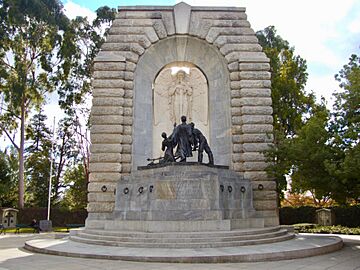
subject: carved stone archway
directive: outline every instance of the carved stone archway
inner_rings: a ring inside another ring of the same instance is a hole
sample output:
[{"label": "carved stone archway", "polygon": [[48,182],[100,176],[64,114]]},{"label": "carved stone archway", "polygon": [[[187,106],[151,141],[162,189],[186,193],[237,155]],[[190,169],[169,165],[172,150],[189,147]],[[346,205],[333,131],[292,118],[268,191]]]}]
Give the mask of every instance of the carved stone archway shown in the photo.
[{"label": "carved stone archway", "polygon": [[157,75],[164,66],[172,62],[183,61],[192,63],[203,71],[208,81],[209,89],[209,114],[210,138],[212,150],[216,159],[216,164],[231,166],[231,143],[230,95],[229,75],[224,58],[215,47],[200,39],[187,36],[176,36],[167,38],[158,42],[148,49],[141,57],[138,63],[134,76],[134,118],[132,162],[132,168],[146,164],[146,157],[152,157],[153,135],[153,108],[152,84]]},{"label": "carved stone archway", "polygon": [[[165,66],[157,75],[153,83],[152,91],[153,99],[153,122],[152,157],[155,158],[165,155],[161,148],[163,138],[159,135],[165,132],[169,137],[173,133],[174,125],[178,123],[182,115],[186,115],[188,123],[194,123],[207,139],[208,143],[211,145],[209,129],[209,119],[208,82],[203,72],[196,66],[189,62],[174,62]],[[188,161],[197,161],[197,151],[193,151],[193,158],[188,158]],[[207,157],[203,162],[208,162]]]},{"label": "carved stone archway", "polygon": [[144,157],[151,156],[152,142],[152,84],[159,71],[167,64],[176,61],[184,61],[192,63],[201,69],[207,78],[209,86],[209,106],[210,138],[216,163],[226,165],[239,174],[252,181],[254,204],[258,214],[264,218],[266,226],[278,225],[278,218],[275,182],[267,176],[265,169],[267,165],[262,153],[273,142],[272,108],[270,83],[269,60],[263,52],[245,14],[245,8],[225,7],[192,7],[182,2],[174,6],[146,6],[120,7],[105,43],[95,60],[93,88],[93,105],[91,113],[91,151],[88,214],[87,227],[102,227],[105,219],[111,219],[114,207],[116,182],[120,181],[122,175],[127,175],[138,165],[143,165]]}]

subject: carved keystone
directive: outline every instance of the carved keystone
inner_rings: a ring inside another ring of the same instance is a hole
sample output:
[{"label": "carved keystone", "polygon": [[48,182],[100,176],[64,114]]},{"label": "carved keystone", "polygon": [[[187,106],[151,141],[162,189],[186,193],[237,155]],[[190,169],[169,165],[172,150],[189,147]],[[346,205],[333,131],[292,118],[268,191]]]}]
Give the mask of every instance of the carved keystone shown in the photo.
[{"label": "carved keystone", "polygon": [[191,6],[183,2],[180,2],[180,3],[174,6],[174,12],[175,22],[176,34],[188,34],[189,30],[190,21],[191,7]]}]

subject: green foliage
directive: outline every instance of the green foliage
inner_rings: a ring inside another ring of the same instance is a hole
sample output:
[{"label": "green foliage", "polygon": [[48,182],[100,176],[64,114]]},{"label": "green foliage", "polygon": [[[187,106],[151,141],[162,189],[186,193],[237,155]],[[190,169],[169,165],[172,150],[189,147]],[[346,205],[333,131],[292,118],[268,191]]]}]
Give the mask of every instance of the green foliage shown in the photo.
[{"label": "green foliage", "polygon": [[335,207],[332,208],[335,214],[336,220],[335,219],[336,224],[349,227],[360,227],[360,218],[359,220],[360,214],[360,205],[352,205],[354,206],[349,206],[345,207],[341,206]]},{"label": "green foliage", "polygon": [[50,175],[50,156],[52,143],[51,142],[51,133],[45,124],[47,117],[40,111],[39,113],[33,116],[27,129],[27,137],[29,145],[26,149],[26,155],[27,159],[26,168],[26,178],[27,182],[26,195],[26,204],[31,206],[46,207],[48,200],[48,186]]},{"label": "green foliage", "polygon": [[[27,119],[30,113],[41,108],[45,101],[46,94],[58,90],[60,106],[68,113],[68,117],[60,123],[55,153],[53,196],[53,203],[58,203],[61,198],[61,192],[68,184],[64,184],[62,180],[64,170],[72,164],[78,164],[80,151],[85,170],[85,182],[88,182],[88,142],[86,138],[86,130],[80,125],[79,115],[83,114],[88,117],[89,111],[85,108],[77,108],[78,103],[83,105],[91,92],[90,84],[94,58],[100,49],[109,28],[115,16],[116,10],[106,7],[102,7],[97,10],[97,18],[91,23],[85,18],[79,17],[70,21],[63,13],[63,7],[58,0],[0,0],[0,96],[3,101],[0,118],[0,134],[5,135],[10,139],[19,154],[19,203],[20,209],[24,204],[24,178],[25,148],[27,144],[26,153],[27,201],[30,205],[43,206],[46,200],[47,188],[46,184],[49,178],[50,154],[51,145],[48,128],[44,125],[44,115],[38,114],[27,127]],[[21,136],[14,136],[17,132]],[[20,137],[19,143],[15,140]]]},{"label": "green foliage", "polygon": [[80,163],[78,144],[76,140],[76,129],[74,126],[74,119],[68,116],[60,120],[57,129],[55,142],[53,155],[54,161],[54,172],[52,180],[52,205],[58,205],[62,199],[62,195],[64,190],[67,186],[63,180],[65,170],[70,167],[74,164]]},{"label": "green foliage", "polygon": [[[13,159],[16,158],[16,152],[11,153],[11,148],[9,153],[0,151],[0,207],[16,207],[17,199],[17,184],[16,177],[14,177],[14,173],[13,168],[14,164]],[[17,172],[15,170],[15,175]],[[15,158],[14,156],[15,153]]]},{"label": "green foliage", "polygon": [[339,234],[356,235],[360,235],[360,228],[350,228],[339,225],[335,226],[323,226],[317,225],[311,226],[299,224],[293,225],[295,230],[300,233],[311,233],[332,234]]},{"label": "green foliage", "polygon": [[327,143],[330,138],[330,135],[326,129],[328,118],[328,114],[326,110],[317,113],[309,119],[307,123],[302,127],[297,136],[292,140],[290,149],[287,149],[293,164],[291,177],[292,179],[292,189],[296,192],[303,193],[310,190],[315,197],[319,200],[330,196],[331,192],[336,190],[336,180],[329,173],[326,167],[326,163],[331,161],[334,155],[333,150]]},{"label": "green foliage", "polygon": [[306,94],[304,90],[308,75],[306,71],[307,68],[305,60],[294,54],[294,48],[290,47],[289,43],[277,34],[274,26],[270,26],[256,33],[260,43],[270,61],[272,90],[272,97],[274,124],[274,147],[264,154],[272,164],[267,170],[270,176],[276,180],[278,193],[283,199],[283,192],[286,188],[287,183],[286,176],[292,167],[292,163],[288,156],[288,152],[291,140],[287,139],[294,136],[300,129],[304,123],[304,116],[310,112],[315,106],[315,98],[313,94]]},{"label": "green foliage", "polygon": [[[285,225],[289,225],[303,223],[307,223],[314,224],[316,221],[316,210],[321,208],[310,206],[304,206],[302,207],[284,207],[280,208],[279,217],[280,215],[280,224]],[[335,219],[335,225],[339,225],[349,227],[360,227],[360,218],[359,220],[360,212],[360,205],[352,205],[354,206],[341,207],[337,206],[328,208],[334,211]]]},{"label": "green foliage", "polygon": [[110,8],[107,6],[102,6],[96,10],[97,18],[94,20],[93,25],[93,26],[97,27],[101,27],[103,24],[107,24],[107,28],[108,30],[111,25],[112,21],[115,19],[116,9],[114,8]]},{"label": "green foliage", "polygon": [[263,48],[265,53],[270,60],[271,74],[274,126],[276,130],[287,136],[293,136],[303,124],[303,118],[304,114],[308,113],[315,103],[315,98],[313,94],[306,94],[304,90],[308,75],[306,71],[307,68],[306,61],[298,55],[294,55],[294,47],[290,47],[289,43],[277,34],[274,26],[270,26],[256,33],[260,44]]},{"label": "green foliage", "polygon": [[317,208],[309,206],[304,206],[300,207],[284,207],[280,208],[279,216],[280,218],[280,224],[285,225],[290,225],[300,223],[315,223],[316,219],[316,210]]},{"label": "green foliage", "polygon": [[87,178],[85,174],[84,165],[79,165],[67,170],[65,173],[64,178],[64,182],[70,187],[65,192],[62,202],[63,207],[71,209],[85,209],[87,202]]},{"label": "green foliage", "polygon": [[332,127],[338,134],[336,143],[343,145],[344,148],[350,148],[354,143],[358,145],[360,136],[360,57],[353,54],[350,58],[348,64],[343,66],[343,68],[335,77],[337,81],[339,81],[342,90],[334,94],[336,100],[334,105],[334,109]]},{"label": "green foliage", "polygon": [[14,25],[22,25],[26,23],[28,16],[39,22],[44,21],[48,22],[51,25],[60,25],[61,30],[65,28],[67,23],[67,19],[62,10],[63,6],[61,5],[60,1],[54,0],[49,0],[45,1],[41,0],[0,0],[1,12],[1,17],[4,21],[6,17]]},{"label": "green foliage", "polygon": [[294,56],[294,50],[287,42],[277,35],[274,27],[269,27],[257,33],[260,44],[264,47],[264,51],[270,59],[272,78],[272,97],[274,113],[274,134],[275,141],[274,146],[264,154],[271,163],[267,170],[269,175],[276,179],[279,193],[286,188],[286,175],[290,176],[292,183],[292,192],[303,193],[310,191],[316,202],[320,205],[331,199],[341,204],[345,204],[360,197],[360,149],[359,145],[360,131],[360,58],[352,54],[349,63],[335,76],[343,90],[335,94],[336,100],[332,114],[327,110],[324,103],[316,105],[313,93],[305,94],[304,87],[307,79],[306,62],[299,56]]},{"label": "green foliage", "polygon": [[[64,79],[64,68],[69,56],[61,53],[60,49],[64,40],[61,30],[67,32],[68,20],[63,13],[61,4],[56,0],[2,0],[0,4],[0,23],[1,27],[0,34],[0,94],[4,101],[2,105],[0,119],[0,135],[5,134],[10,140],[19,153],[19,208],[24,207],[24,163],[25,127],[27,117],[32,109],[39,109],[44,102],[45,94],[55,90],[59,80]],[[14,133],[19,133],[19,143],[14,140]]]},{"label": "green foliage", "polygon": [[335,93],[334,96],[336,99],[334,106],[334,110],[332,114],[332,120],[329,125],[329,129],[333,135],[332,141],[330,143],[333,148],[337,150],[337,155],[333,162],[328,162],[327,167],[330,172],[338,181],[338,191],[334,194],[334,198],[341,203],[346,203],[351,199],[356,200],[360,198],[360,135],[360,57],[356,55],[351,55],[348,64],[343,67],[335,77],[340,83],[341,91]]},{"label": "green foliage", "polygon": [[115,17],[116,10],[105,6],[97,9],[97,17],[91,24],[85,17],[78,17],[71,21],[70,26],[70,31],[67,31],[64,36],[64,41],[60,50],[63,54],[68,56],[66,64],[66,75],[67,79],[62,81],[60,87],[58,88],[59,100],[59,104],[67,113],[71,113],[76,105],[81,104],[88,98],[88,94],[91,93],[91,77],[93,70],[93,61],[105,39],[110,26]]}]

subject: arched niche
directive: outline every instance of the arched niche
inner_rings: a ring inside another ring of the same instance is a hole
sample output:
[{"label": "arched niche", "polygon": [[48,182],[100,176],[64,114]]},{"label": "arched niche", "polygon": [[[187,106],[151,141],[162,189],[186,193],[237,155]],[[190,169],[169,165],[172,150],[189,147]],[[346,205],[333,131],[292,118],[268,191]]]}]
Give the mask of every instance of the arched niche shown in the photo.
[{"label": "arched niche", "polygon": [[153,133],[154,113],[153,102],[154,98],[153,93],[153,84],[157,76],[165,66],[171,63],[178,62],[186,62],[198,68],[203,73],[207,80],[208,86],[208,108],[209,142],[214,155],[215,163],[219,165],[230,165],[231,159],[231,128],[230,105],[230,97],[229,74],[225,60],[216,48],[205,41],[197,38],[186,36],[175,36],[160,41],[152,45],[140,58],[135,71],[134,78],[134,92],[133,103],[134,101],[132,162],[133,170],[148,163],[146,159],[153,156]]},{"label": "arched niche", "polygon": [[[155,79],[153,83],[153,138],[152,142],[153,146],[152,158],[158,158],[164,154],[161,148],[163,138],[159,135],[164,132],[170,137],[176,124],[180,124],[180,119],[182,115],[186,115],[188,123],[193,122],[196,128],[200,130],[208,140],[208,142],[211,146],[209,127],[208,88],[208,84],[205,74],[197,67],[189,62],[173,62],[163,67]],[[190,161],[197,161],[197,152],[193,151],[193,157],[186,160]],[[205,155],[204,163],[208,161]]]}]

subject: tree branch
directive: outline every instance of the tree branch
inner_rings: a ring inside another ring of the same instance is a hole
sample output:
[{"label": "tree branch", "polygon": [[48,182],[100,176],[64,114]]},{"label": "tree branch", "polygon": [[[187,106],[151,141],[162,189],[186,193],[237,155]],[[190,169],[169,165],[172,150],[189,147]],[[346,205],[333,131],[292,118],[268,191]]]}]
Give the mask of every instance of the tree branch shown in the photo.
[{"label": "tree branch", "polygon": [[0,107],[0,111],[3,110],[11,114],[11,116],[13,116],[20,120],[21,118],[15,114],[11,111],[3,107]]},{"label": "tree branch", "polygon": [[0,127],[7,136],[8,138],[16,149],[19,151],[20,148],[18,146],[10,135],[6,129],[4,129],[1,125]]}]

